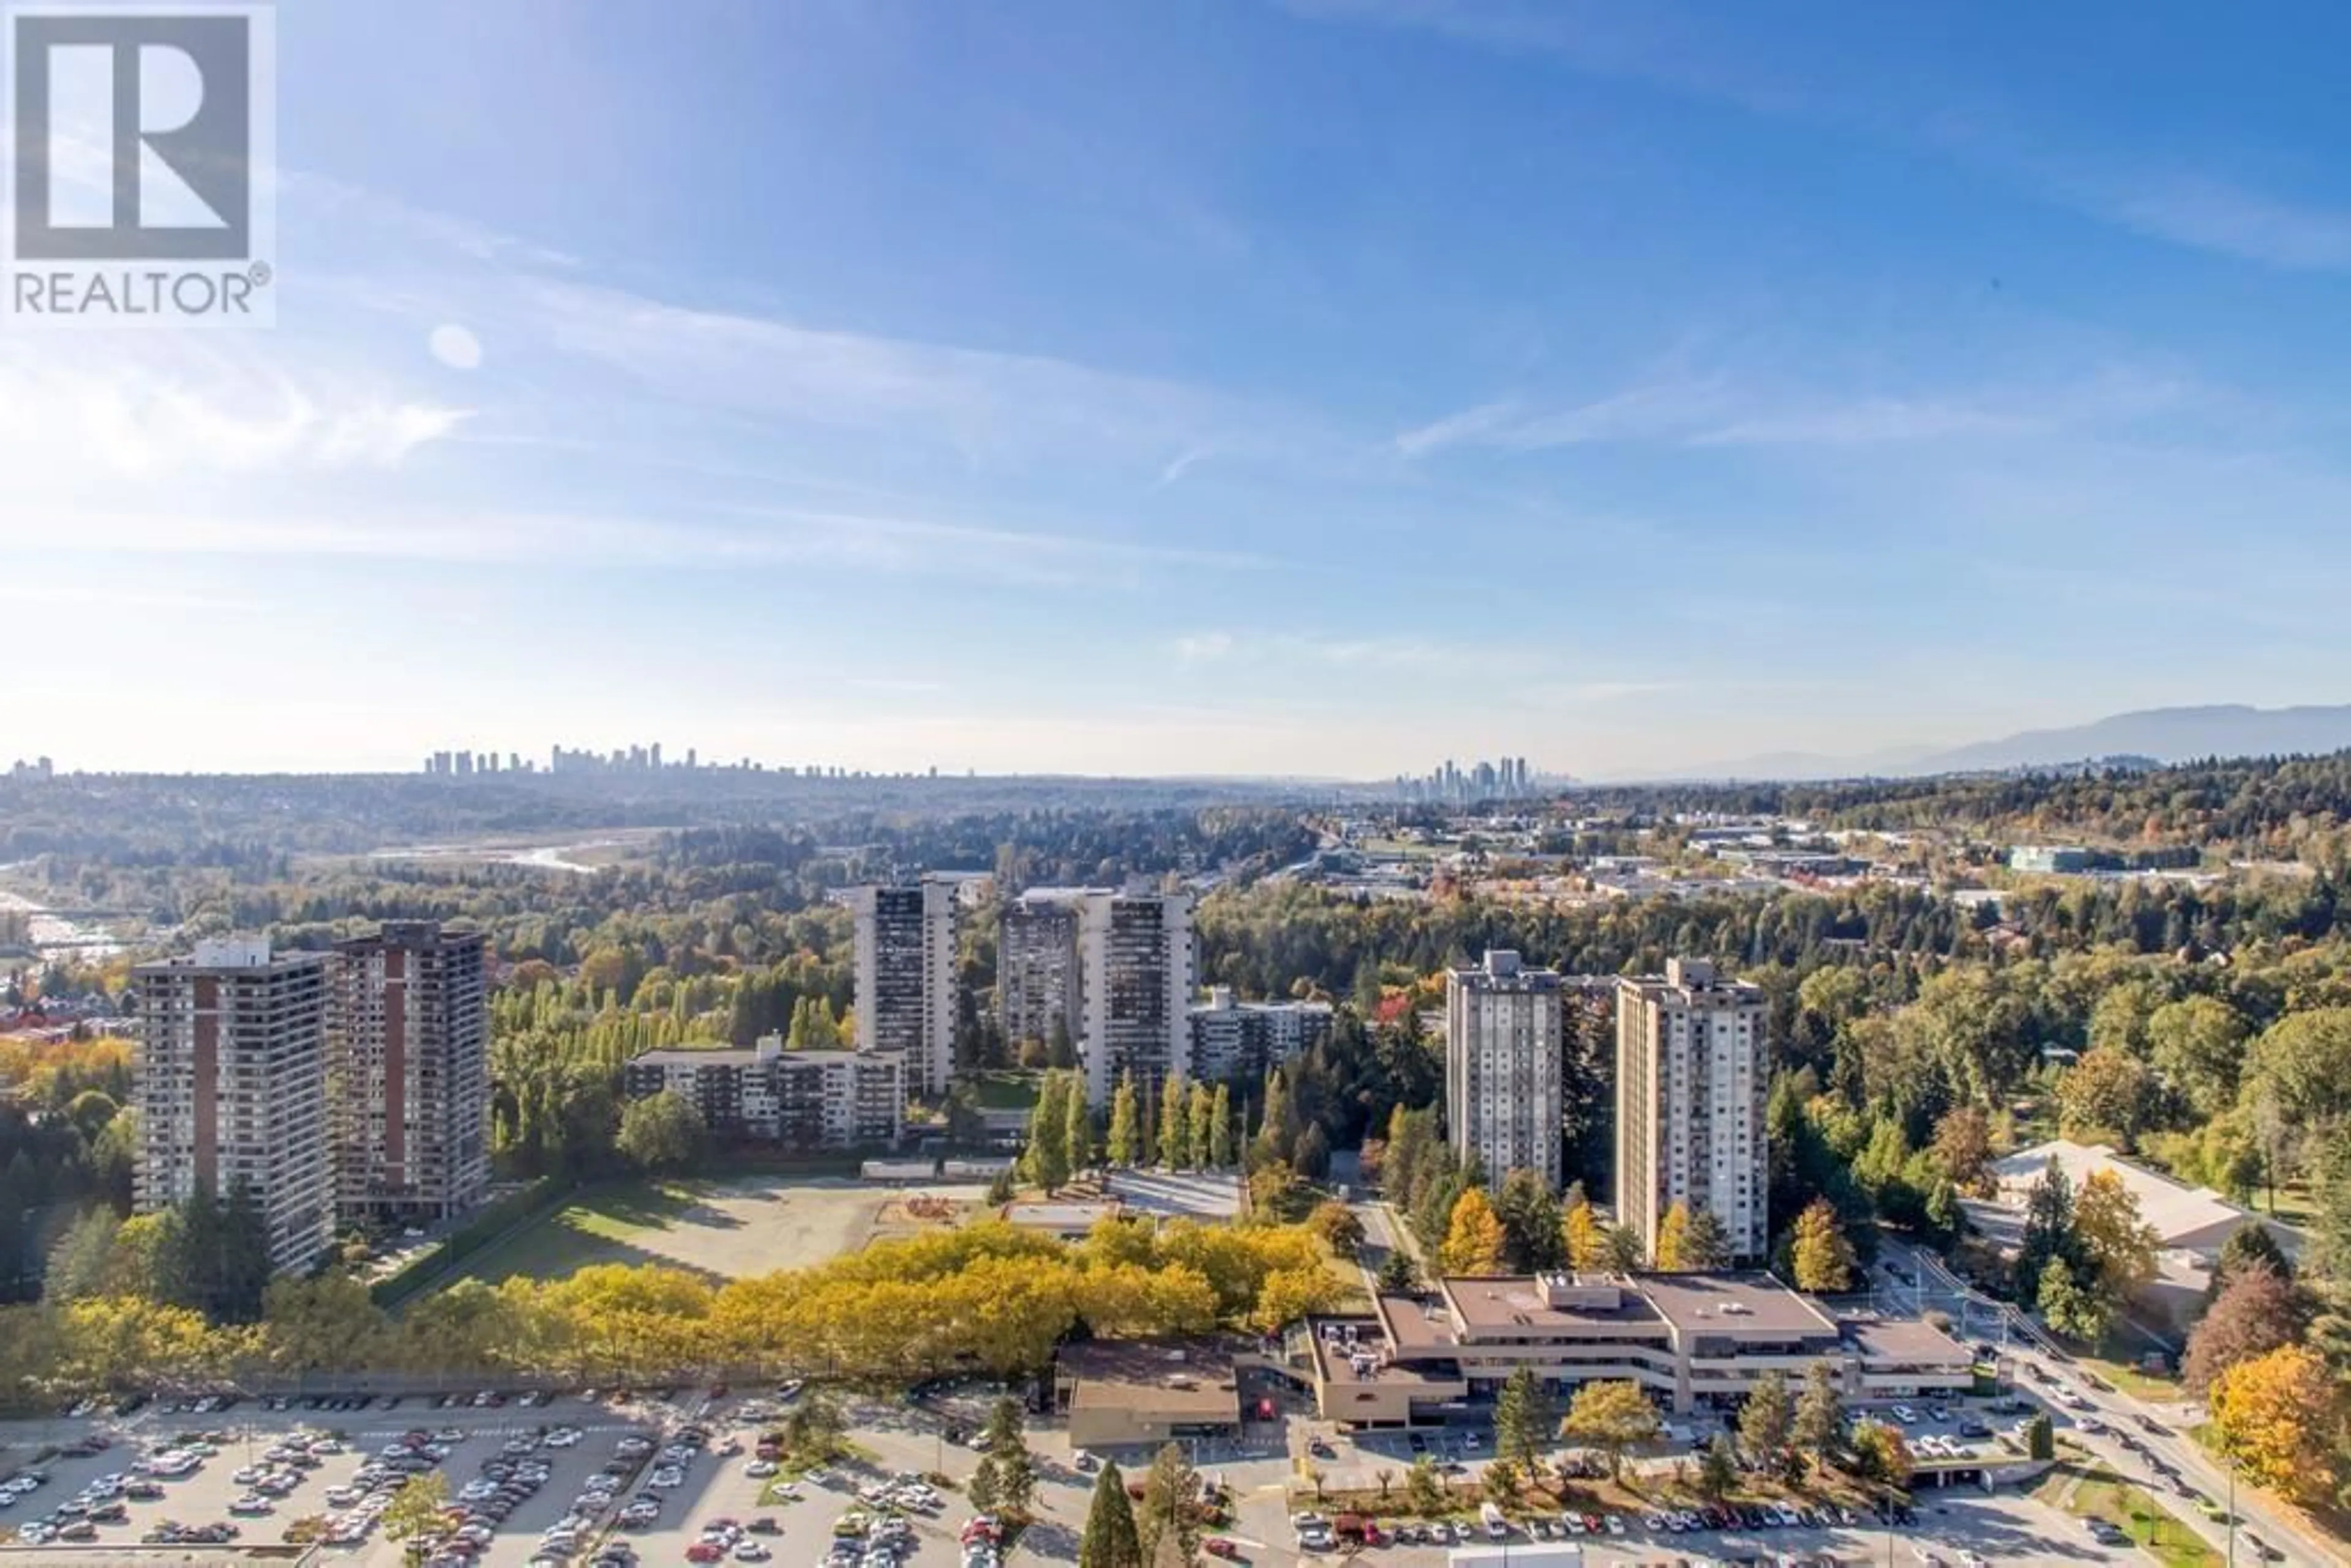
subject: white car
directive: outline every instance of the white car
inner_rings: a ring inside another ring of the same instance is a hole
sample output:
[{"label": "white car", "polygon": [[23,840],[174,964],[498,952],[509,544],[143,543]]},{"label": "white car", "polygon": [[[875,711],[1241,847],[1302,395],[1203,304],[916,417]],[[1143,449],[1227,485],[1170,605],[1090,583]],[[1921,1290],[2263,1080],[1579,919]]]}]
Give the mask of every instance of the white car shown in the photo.
[{"label": "white car", "polygon": [[1897,1420],[1905,1426],[1915,1425],[1919,1419],[1918,1413],[1906,1404],[1894,1406],[1891,1412]]},{"label": "white car", "polygon": [[743,1472],[747,1479],[763,1479],[774,1477],[778,1473],[779,1468],[774,1461],[755,1459],[745,1466]]}]

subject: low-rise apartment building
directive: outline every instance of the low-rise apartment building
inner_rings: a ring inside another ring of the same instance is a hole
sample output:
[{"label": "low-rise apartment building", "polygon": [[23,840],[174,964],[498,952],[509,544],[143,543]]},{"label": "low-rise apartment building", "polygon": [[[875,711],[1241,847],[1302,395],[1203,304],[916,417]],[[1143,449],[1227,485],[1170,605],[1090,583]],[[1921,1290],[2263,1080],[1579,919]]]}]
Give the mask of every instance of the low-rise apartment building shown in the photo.
[{"label": "low-rise apartment building", "polygon": [[901,1141],[906,1083],[904,1059],[896,1053],[842,1051],[786,1051],[780,1035],[763,1036],[752,1048],[654,1050],[630,1060],[623,1071],[623,1092],[634,1100],[674,1090],[695,1104],[708,1127],[719,1137],[767,1141],[799,1149],[888,1147]]},{"label": "low-rise apartment building", "polygon": [[1848,1399],[1895,1398],[1970,1387],[1972,1357],[1927,1324],[1834,1320],[1815,1302],[1760,1272],[1667,1275],[1447,1277],[1426,1296],[1381,1295],[1371,1318],[1311,1320],[1307,1352],[1321,1416],[1353,1426],[1394,1426],[1437,1420],[1492,1399],[1515,1371],[1530,1367],[1558,1395],[1592,1381],[1631,1381],[1672,1414],[1734,1406],[1768,1371],[1800,1381],[1815,1363],[1829,1364]]}]

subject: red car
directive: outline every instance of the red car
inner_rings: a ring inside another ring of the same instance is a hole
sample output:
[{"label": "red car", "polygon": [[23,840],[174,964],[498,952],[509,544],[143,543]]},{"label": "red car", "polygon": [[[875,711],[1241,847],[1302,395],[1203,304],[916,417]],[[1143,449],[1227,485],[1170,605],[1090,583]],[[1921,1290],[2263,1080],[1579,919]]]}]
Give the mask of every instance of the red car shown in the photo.
[{"label": "red car", "polygon": [[725,1548],[713,1542],[703,1541],[696,1542],[688,1548],[685,1553],[686,1560],[691,1563],[715,1563],[722,1561],[726,1554]]},{"label": "red car", "polygon": [[1211,1537],[1203,1542],[1203,1549],[1211,1555],[1237,1561],[1240,1558],[1240,1552],[1237,1542],[1223,1537]]}]

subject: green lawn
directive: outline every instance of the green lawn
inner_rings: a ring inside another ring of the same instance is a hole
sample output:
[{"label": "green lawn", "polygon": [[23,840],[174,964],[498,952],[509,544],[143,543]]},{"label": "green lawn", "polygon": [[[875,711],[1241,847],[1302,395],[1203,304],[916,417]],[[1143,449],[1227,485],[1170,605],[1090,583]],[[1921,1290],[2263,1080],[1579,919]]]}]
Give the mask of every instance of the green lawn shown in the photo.
[{"label": "green lawn", "polygon": [[2102,1518],[2117,1526],[2168,1568],[2212,1568],[2223,1560],[2186,1524],[2162,1508],[2145,1491],[2124,1482],[2101,1465],[2084,1469],[2071,1465],[2059,1468],[2038,1490],[2041,1499],[2082,1519]]},{"label": "green lawn", "polygon": [[2152,1374],[2139,1368],[2134,1362],[2112,1359],[2109,1354],[2118,1347],[2110,1342],[2098,1355],[2084,1355],[2079,1358],[2082,1364],[2129,1396],[2154,1403],[2175,1403],[2185,1396],[2177,1374]]},{"label": "green lawn", "polygon": [[481,1250],[469,1260],[460,1277],[477,1278],[491,1285],[518,1275],[546,1281],[566,1276],[583,1267],[604,1262],[640,1260],[631,1244],[639,1235],[665,1227],[698,1201],[694,1189],[682,1184],[634,1181],[599,1187],[579,1195],[563,1208],[505,1241]]},{"label": "green lawn", "polygon": [[979,1074],[970,1082],[976,1103],[983,1110],[1007,1110],[1030,1108],[1038,1102],[1040,1074],[1028,1072],[992,1071]]}]

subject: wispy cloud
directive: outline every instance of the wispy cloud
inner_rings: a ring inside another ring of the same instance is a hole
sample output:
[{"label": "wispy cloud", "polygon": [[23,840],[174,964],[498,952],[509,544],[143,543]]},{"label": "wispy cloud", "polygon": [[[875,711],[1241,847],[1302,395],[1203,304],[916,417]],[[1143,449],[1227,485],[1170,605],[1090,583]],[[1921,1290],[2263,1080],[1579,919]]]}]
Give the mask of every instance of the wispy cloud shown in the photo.
[{"label": "wispy cloud", "polygon": [[2195,175],[2155,173],[2123,182],[2099,198],[2099,206],[2116,222],[2147,234],[2184,245],[2289,269],[2335,271],[2351,269],[2351,211],[2301,204],[2220,181]]},{"label": "wispy cloud", "polygon": [[420,448],[447,437],[468,418],[465,410],[411,397],[371,379],[294,371],[264,363],[246,352],[204,345],[192,334],[158,334],[99,358],[51,339],[34,343],[21,339],[0,350],[0,449],[55,468],[63,455],[106,473],[140,478],[181,472],[257,473],[322,468],[398,466]]},{"label": "wispy cloud", "polygon": [[1408,457],[1424,457],[1456,446],[1523,452],[1591,444],[1621,443],[1698,446],[1851,445],[2035,434],[2096,425],[2119,425],[2177,411],[2206,397],[2208,392],[2182,375],[2116,365],[2064,383],[2005,386],[1968,392],[1836,393],[1741,381],[1726,374],[1666,378],[1590,402],[1544,410],[1518,398],[1488,402],[1397,435],[1394,444]]},{"label": "wispy cloud", "polygon": [[893,517],[814,511],[641,516],[440,507],[429,509],[351,506],[327,511],[285,507],[271,513],[81,507],[70,529],[59,529],[48,507],[0,496],[0,548],[11,550],[384,559],[481,565],[559,559],[574,567],[656,565],[671,570],[721,570],[747,567],[818,564],[890,573],[1105,590],[1139,588],[1174,567],[1240,570],[1259,563],[1251,558],[1102,539]]}]

